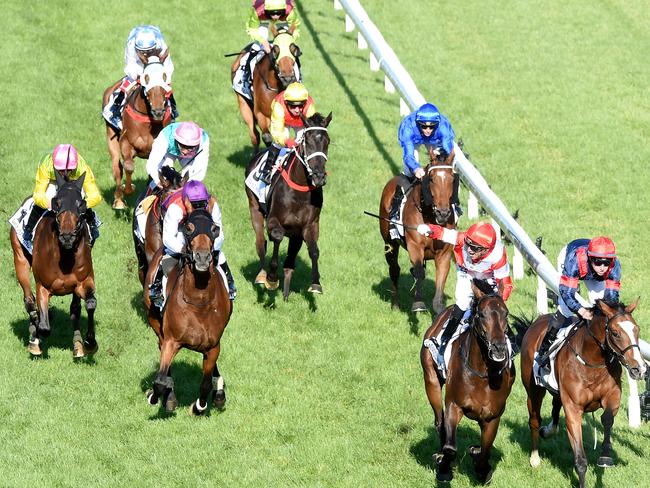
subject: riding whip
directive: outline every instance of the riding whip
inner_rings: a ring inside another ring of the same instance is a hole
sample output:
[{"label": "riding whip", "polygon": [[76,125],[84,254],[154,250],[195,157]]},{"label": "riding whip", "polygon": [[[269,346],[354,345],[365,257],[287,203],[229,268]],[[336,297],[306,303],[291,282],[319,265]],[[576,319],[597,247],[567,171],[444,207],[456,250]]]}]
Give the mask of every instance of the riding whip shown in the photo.
[{"label": "riding whip", "polygon": [[389,222],[389,223],[402,226],[406,229],[417,230],[417,227],[403,224],[397,221],[392,220],[369,212],[364,210],[364,214],[368,215],[372,217]]}]

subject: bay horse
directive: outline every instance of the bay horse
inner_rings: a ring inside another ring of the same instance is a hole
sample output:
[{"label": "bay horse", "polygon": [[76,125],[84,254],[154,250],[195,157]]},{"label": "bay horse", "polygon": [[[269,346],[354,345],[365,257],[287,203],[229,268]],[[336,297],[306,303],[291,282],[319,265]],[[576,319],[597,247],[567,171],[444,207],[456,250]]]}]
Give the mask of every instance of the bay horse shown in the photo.
[{"label": "bay horse", "polygon": [[132,235],[134,243],[135,252],[138,260],[138,275],[141,283],[143,286],[149,264],[153,258],[154,254],[162,247],[162,225],[164,214],[162,205],[170,195],[181,188],[187,180],[188,174],[184,177],[171,166],[163,166],[159,172],[159,180],[162,188],[158,191],[147,215],[144,233],[144,241],[140,241],[135,232],[136,226],[138,225],[135,213],[138,207],[134,208],[134,213],[132,221]]},{"label": "bay horse", "polygon": [[[280,31],[274,39],[271,52],[263,56],[255,65],[252,75],[252,84],[253,98],[252,102],[240,94],[236,94],[241,115],[248,128],[251,141],[256,152],[260,144],[260,136],[258,126],[262,134],[262,138],[267,146],[271,143],[271,137],[269,131],[271,112],[271,101],[291,83],[297,81],[295,74],[295,66],[301,54],[300,48],[295,44],[292,34],[287,31]],[[243,49],[231,67],[231,82],[240,66],[240,60],[247,50]],[[251,56],[257,54],[252,51]]]},{"label": "bay horse", "polygon": [[542,315],[534,321],[524,336],[521,351],[521,378],[528,395],[529,426],[531,433],[531,448],[530,465],[537,468],[541,463],[538,451],[539,436],[546,437],[557,431],[560,407],[564,408],[568,436],[574,455],[574,467],[578,475],[580,487],[584,488],[587,463],[582,436],[582,413],[594,412],[601,407],[604,411],[601,417],[604,433],[601,455],[596,463],[603,468],[613,466],[611,432],[615,417],[620,406],[622,365],[627,369],[632,379],[637,380],[644,375],[646,367],[639,350],[639,328],[631,314],[638,305],[639,299],[627,306],[621,303],[609,304],[602,300],[597,300],[593,309],[594,315],[593,320],[582,324],[558,352],[554,362],[559,392],[553,394],[552,423],[541,429],[541,407],[546,390],[536,384],[533,371],[533,360],[547,329],[551,314]]},{"label": "bay horse", "polygon": [[[152,266],[146,276],[144,301],[149,323],[159,339],[160,365],[152,390],[147,393],[148,402],[155,406],[161,398],[166,412],[173,412],[177,405],[170,368],[174,357],[181,348],[186,348],[203,354],[203,375],[198,399],[192,404],[191,412],[196,415],[204,414],[208,406],[207,400],[211,391],[213,406],[222,409],[226,400],[223,380],[216,365],[221,347],[220,340],[232,313],[232,303],[229,298],[228,288],[213,258],[213,244],[220,231],[207,210],[197,209],[189,213],[183,228],[187,245],[178,265],[169,272],[167,283],[167,299],[162,315],[151,305],[148,290],[157,266]],[[157,264],[162,256],[163,250],[159,249],[152,264]]]},{"label": "bay horse", "polygon": [[[18,240],[15,230],[11,228],[10,235],[17,278],[23,290],[25,307],[30,318],[28,350],[32,356],[40,356],[43,352],[41,345],[44,338],[50,335],[48,307],[50,296],[73,295],[70,307],[70,315],[73,328],[73,358],[81,358],[89,354],[94,354],[98,348],[95,336],[94,314],[96,306],[94,274],[91,251],[89,230],[85,219],[86,203],[82,195],[82,191],[85,173],[77,180],[67,181],[56,172],[57,193],[52,200],[52,212],[46,212],[35,229],[32,254],[27,253]],[[88,319],[87,334],[82,341],[79,323],[81,311],[81,299],[85,300]],[[32,291],[30,281],[30,266],[33,272],[36,289],[36,299]]]},{"label": "bay horse", "polygon": [[[434,413],[436,430],[440,441],[440,451],[437,456],[437,480],[450,481],[453,477],[451,465],[456,457],[456,429],[463,415],[479,423],[481,431],[480,446],[472,446],[469,450],[479,480],[483,483],[489,482],[492,475],[492,468],[489,463],[490,451],[496,436],[500,421],[515,378],[515,367],[511,360],[506,338],[508,310],[500,295],[494,293],[485,281],[474,280],[472,287],[475,299],[473,303],[470,328],[463,332],[456,341],[450,344],[451,352],[447,373],[443,413],[442,398],[442,387],[444,381],[427,347],[423,345],[420,351],[426,393]],[[437,317],[424,335],[424,340],[436,336],[449,317],[451,306]]]},{"label": "bay horse", "polygon": [[453,151],[443,160],[432,147],[428,147],[430,162],[425,168],[425,176],[420,180],[415,182],[407,196],[403,210],[404,238],[398,241],[390,239],[388,218],[390,214],[391,204],[400,175],[393,177],[385,186],[382,192],[379,209],[380,218],[379,229],[385,244],[385,258],[388,265],[391,282],[392,308],[399,308],[398,284],[400,275],[400,268],[398,259],[400,246],[406,248],[412,265],[411,271],[415,280],[415,294],[411,312],[422,312],[427,311],[422,295],[422,286],[425,275],[425,260],[434,260],[436,269],[435,276],[435,294],[432,305],[435,313],[440,313],[445,307],[444,290],[452,259],[453,246],[440,241],[427,238],[418,233],[416,229],[419,223],[436,224],[449,228],[456,228],[454,213],[451,204],[453,189]]},{"label": "bay horse", "polygon": [[[318,113],[307,119],[301,115],[305,127],[296,141],[297,147],[292,149],[285,160],[285,166],[279,174],[275,174],[271,183],[270,195],[267,199],[267,213],[263,213],[258,200],[254,193],[246,186],[252,225],[256,236],[256,248],[259,259],[259,270],[254,283],[263,285],[269,290],[276,290],[280,283],[277,275],[279,246],[285,234],[289,239],[288,252],[284,264],[284,278],[283,297],[287,301],[290,291],[290,283],[295,267],[295,261],[302,244],[306,242],[311,260],[311,283],[308,292],[320,294],[323,292],[318,268],[319,250],[317,242],[319,235],[319,220],[323,202],[323,188],[327,180],[326,170],[327,154],[330,140],[327,128],[332,118],[332,112],[326,117]],[[269,238],[274,245],[268,273],[265,268],[267,242],[265,236],[265,220]],[[259,153],[253,157],[246,170],[246,176],[253,170],[264,153]]]},{"label": "bay horse", "polygon": [[[122,131],[118,130],[106,121],[106,137],[108,149],[112,163],[112,171],[116,186],[114,196],[113,209],[120,210],[126,208],[122,195],[130,195],[136,190],[132,182],[132,175],[134,171],[134,157],[148,158],[150,153],[153,142],[163,128],[172,121],[170,105],[167,101],[171,93],[171,87],[168,82],[169,76],[163,64],[164,60],[154,56],[150,56],[138,81],[138,86],[130,91],[128,96],[122,118]],[[109,98],[121,81],[119,81],[105,90],[103,96],[103,107],[107,104]],[[122,183],[122,175],[126,174],[126,181],[123,188]]]}]

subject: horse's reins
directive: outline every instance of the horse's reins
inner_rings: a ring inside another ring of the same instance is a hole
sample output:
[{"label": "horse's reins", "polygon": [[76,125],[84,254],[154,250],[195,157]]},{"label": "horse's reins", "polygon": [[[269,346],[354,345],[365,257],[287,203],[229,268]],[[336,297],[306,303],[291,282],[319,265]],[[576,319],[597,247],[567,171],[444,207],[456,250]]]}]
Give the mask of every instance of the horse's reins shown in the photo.
[{"label": "horse's reins", "polygon": [[[314,173],[309,163],[309,160],[315,157],[322,157],[326,161],[328,161],[328,157],[326,153],[322,151],[315,151],[306,156],[302,156],[300,151],[295,148],[292,151],[293,156],[288,170],[283,168],[281,174],[289,186],[295,190],[304,192],[308,192],[317,188],[312,185],[304,186],[297,184],[290,179],[289,173],[294,162],[297,158],[305,168],[310,181]],[[318,130],[328,132],[327,127],[305,127],[301,132],[300,138],[297,142],[298,146],[302,149],[302,153],[306,153],[306,143],[304,133],[311,130]]]}]

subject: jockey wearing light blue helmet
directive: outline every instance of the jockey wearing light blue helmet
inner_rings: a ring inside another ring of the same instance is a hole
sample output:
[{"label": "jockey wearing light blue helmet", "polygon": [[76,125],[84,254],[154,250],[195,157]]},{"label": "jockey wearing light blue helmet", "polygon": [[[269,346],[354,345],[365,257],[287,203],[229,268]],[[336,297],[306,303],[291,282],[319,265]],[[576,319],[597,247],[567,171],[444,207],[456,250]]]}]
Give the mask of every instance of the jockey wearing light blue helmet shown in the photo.
[{"label": "jockey wearing light blue helmet", "polygon": [[[446,117],[442,115],[436,106],[430,103],[425,103],[415,111],[403,118],[398,131],[398,139],[403,150],[403,158],[404,168],[398,183],[391,206],[390,219],[394,221],[399,221],[399,213],[402,200],[406,189],[417,179],[421,179],[425,173],[415,157],[415,150],[422,145],[433,147],[436,152],[440,154],[440,158],[446,158],[453,150],[455,134],[451,125]],[[458,214],[462,213],[458,200],[458,175],[454,174],[454,190],[452,199]],[[393,225],[390,230],[391,239],[399,239],[397,228]]]}]

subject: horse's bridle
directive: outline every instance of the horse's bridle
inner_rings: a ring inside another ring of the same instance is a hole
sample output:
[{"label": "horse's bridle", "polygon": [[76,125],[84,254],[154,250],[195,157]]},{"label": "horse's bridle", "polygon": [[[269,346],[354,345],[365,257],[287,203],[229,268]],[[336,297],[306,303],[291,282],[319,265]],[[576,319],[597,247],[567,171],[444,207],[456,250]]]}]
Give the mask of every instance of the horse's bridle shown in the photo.
[{"label": "horse's bridle", "polygon": [[[296,157],[306,169],[308,176],[311,180],[313,173],[313,171],[309,163],[309,160],[315,157],[322,157],[326,161],[328,161],[328,157],[327,154],[321,151],[315,151],[307,155],[306,154],[306,143],[304,133],[308,131],[313,131],[317,130],[327,132],[329,130],[325,127],[307,127],[302,130],[301,136],[297,142],[297,147],[301,147],[302,151],[296,149],[295,152]],[[301,155],[301,151],[302,153],[304,156]]]},{"label": "horse's bridle", "polygon": [[[441,165],[432,165],[428,167],[426,175],[423,179],[419,181],[422,186],[422,190],[421,195],[422,201],[420,202],[423,207],[430,207],[434,215],[437,208],[433,200],[433,196],[431,192],[428,187],[428,183],[430,180],[430,174],[435,170],[444,169],[442,170],[450,169],[453,173],[454,165],[452,164],[450,165],[445,164]],[[418,206],[418,210],[422,213],[422,208]],[[452,183],[453,186],[453,180]]]},{"label": "horse's bridle", "polygon": [[[624,356],[627,351],[636,347],[640,352],[640,346],[637,344],[631,344],[622,350],[612,344],[610,336],[611,335],[610,322],[619,317],[628,315],[628,312],[624,311],[620,311],[611,316],[613,317],[606,318],[605,327],[605,338],[604,342],[600,342],[595,336],[588,325],[586,328],[587,332],[597,344],[605,357],[611,356],[610,363],[615,359],[630,372],[631,368],[625,359]],[[606,365],[596,365],[598,366],[587,365],[593,367],[603,367]],[[576,355],[578,354],[574,351]]]},{"label": "horse's bridle", "polygon": [[60,229],[60,218],[64,212],[70,212],[74,214],[77,218],[77,222],[75,227],[73,231],[67,234],[72,236],[75,242],[76,242],[83,225],[85,221],[85,211],[86,205],[84,200],[83,207],[81,207],[85,210],[77,209],[76,207],[72,208],[61,208],[60,203],[57,203],[56,211],[53,207],[55,214],[55,219],[56,229],[59,235],[63,235]]}]

